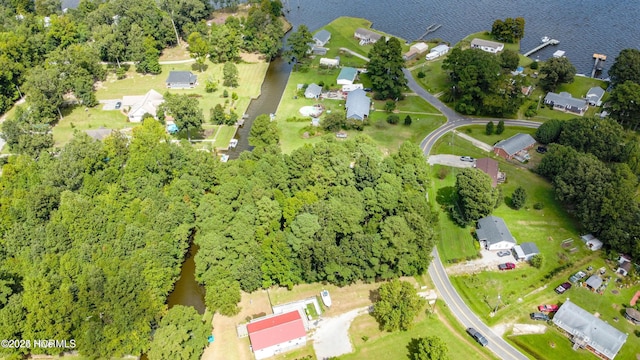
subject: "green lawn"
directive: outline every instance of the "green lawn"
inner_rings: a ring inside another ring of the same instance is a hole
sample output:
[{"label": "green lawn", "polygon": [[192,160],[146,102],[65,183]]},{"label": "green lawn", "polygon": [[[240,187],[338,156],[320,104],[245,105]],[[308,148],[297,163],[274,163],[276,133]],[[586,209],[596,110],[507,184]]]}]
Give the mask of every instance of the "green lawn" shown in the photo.
[{"label": "green lawn", "polygon": [[129,122],[127,117],[119,111],[103,111],[100,106],[86,110],[81,106],[70,108],[63,109],[63,119],[58,122],[52,129],[55,146],[61,147],[72,139],[75,131],[83,132],[90,129],[97,129],[101,127],[112,129],[121,129],[138,125]]},{"label": "green lawn", "polygon": [[[423,99],[419,96],[415,95],[407,95],[404,99],[396,103],[397,109],[398,109],[405,113],[430,114],[440,114],[440,112],[436,109],[429,103]],[[386,101],[382,100],[373,100],[373,103],[376,110],[384,110],[385,108]]]},{"label": "green lawn", "polygon": [[505,49],[512,50],[519,53],[520,51],[520,46],[519,42],[517,43],[507,43],[498,41],[493,38],[489,31],[483,31],[471,34],[466,37],[454,46],[464,49],[470,48],[471,41],[475,38],[486,40],[503,43]]},{"label": "green lawn", "polygon": [[[426,90],[433,94],[437,94],[447,90],[450,88],[450,80],[448,75],[442,68],[443,57],[438,59],[425,63],[419,67],[412,71],[413,78]],[[419,78],[417,73],[421,72],[425,73],[425,78]]]},{"label": "green lawn", "polygon": [[[483,125],[472,125],[459,128],[458,127],[458,131],[465,134],[473,137],[487,144],[492,145],[496,143],[501,140],[506,139],[519,133],[525,133],[529,134],[533,136],[537,129],[515,126],[505,126],[505,129],[503,133],[499,135],[497,134],[487,135],[485,129],[486,127]],[[494,122],[494,130],[496,125],[497,127],[498,122]]]},{"label": "green lawn", "polygon": [[568,338],[560,333],[555,327],[549,326],[546,332],[543,334],[512,336],[507,337],[507,340],[536,359],[561,359],[592,360],[597,358],[594,355],[586,350],[582,349],[575,351],[572,348],[572,344]]}]

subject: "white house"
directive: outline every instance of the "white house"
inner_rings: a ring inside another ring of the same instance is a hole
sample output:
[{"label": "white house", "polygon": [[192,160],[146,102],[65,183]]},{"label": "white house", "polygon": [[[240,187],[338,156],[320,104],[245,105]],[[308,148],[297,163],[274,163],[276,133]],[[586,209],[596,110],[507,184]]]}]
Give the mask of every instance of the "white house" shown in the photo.
[{"label": "white house", "polygon": [[323,29],[318,32],[313,36],[313,40],[314,40],[316,46],[320,47],[324,47],[327,42],[329,42],[329,41],[331,37],[331,33],[328,31]]},{"label": "white house", "polygon": [[440,44],[442,45],[438,45],[432,49],[431,50],[426,56],[426,60],[433,60],[449,52],[450,47],[444,44]]},{"label": "white house", "polygon": [[513,237],[506,225],[503,219],[493,216],[489,216],[478,220],[477,224],[476,233],[478,240],[482,246],[491,251],[500,250],[511,250],[516,245],[516,241]]},{"label": "white house", "polygon": [[474,38],[471,42],[471,48],[477,48],[490,53],[497,53],[503,50],[504,48],[504,44],[487,40],[480,39]]},{"label": "white house", "polygon": [[338,58],[333,59],[329,58],[321,58],[320,61],[319,65],[321,66],[328,67],[338,67],[340,63],[340,59]]},{"label": "white house", "polygon": [[247,329],[253,351],[256,359],[264,359],[306,345],[306,332],[303,320],[299,310],[295,310],[284,314],[262,318],[247,324]]},{"label": "white house", "polygon": [[144,114],[149,114],[156,118],[157,109],[164,101],[163,95],[152,89],[144,95],[140,96],[124,96],[122,100],[122,106],[126,109],[128,108],[127,116],[128,116],[130,122],[141,122]]},{"label": "white house", "polygon": [[343,67],[340,72],[337,78],[337,84],[340,85],[349,85],[353,84],[357,75],[357,69],[350,67]]},{"label": "white house", "polygon": [[382,35],[379,34],[367,29],[363,28],[357,28],[355,32],[354,31],[354,36],[355,38],[360,40],[360,45],[371,44],[376,42],[382,38]]}]

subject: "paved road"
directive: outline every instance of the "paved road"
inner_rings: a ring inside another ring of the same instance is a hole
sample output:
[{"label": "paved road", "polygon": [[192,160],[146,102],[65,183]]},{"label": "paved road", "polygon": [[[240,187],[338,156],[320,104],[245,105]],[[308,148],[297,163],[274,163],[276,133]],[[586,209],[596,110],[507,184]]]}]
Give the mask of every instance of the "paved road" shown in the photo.
[{"label": "paved road", "polygon": [[[489,341],[488,348],[502,359],[528,359],[528,357],[516,349],[495,333],[478,318],[464,302],[450,282],[436,248],[432,252],[433,259],[428,270],[436,288],[457,319],[466,327],[473,327],[484,335]],[[437,140],[448,132],[462,126],[477,124],[482,125],[492,121],[504,120],[505,125],[520,126],[535,128],[539,127],[540,123],[524,120],[484,119],[473,119],[462,116],[448,107],[437,98],[429,93],[416,83],[409,70],[402,69],[408,81],[407,85],[411,90],[424,99],[445,115],[447,122],[425,137],[420,145],[425,156],[429,156],[430,151]]]}]

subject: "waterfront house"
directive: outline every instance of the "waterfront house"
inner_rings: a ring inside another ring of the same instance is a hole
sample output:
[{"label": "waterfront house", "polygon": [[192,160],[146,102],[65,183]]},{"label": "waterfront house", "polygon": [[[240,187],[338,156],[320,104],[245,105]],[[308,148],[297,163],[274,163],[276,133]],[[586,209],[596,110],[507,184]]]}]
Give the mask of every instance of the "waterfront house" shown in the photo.
[{"label": "waterfront house", "polygon": [[526,242],[519,245],[514,246],[514,251],[516,255],[516,259],[520,261],[529,261],[535,256],[540,254],[539,250],[536,244],[532,242]]},{"label": "waterfront house", "polygon": [[320,66],[329,67],[338,67],[340,63],[340,61],[339,57],[334,58],[336,59],[325,58],[321,58],[319,64]]},{"label": "waterfront house", "polygon": [[303,320],[299,310],[295,310],[290,312],[278,315],[262,318],[247,324],[247,330],[251,344],[251,347],[256,359],[264,359],[297,348],[305,346],[307,341],[306,332]]},{"label": "waterfront house", "polygon": [[498,183],[504,182],[506,175],[499,171],[498,161],[488,158],[480,158],[482,159],[477,159],[475,165],[476,169],[480,170],[489,175],[492,180],[492,186],[496,187]]},{"label": "waterfront house", "polygon": [[353,84],[357,75],[357,69],[350,67],[343,67],[340,72],[337,78],[337,84],[340,85],[349,85]]},{"label": "waterfront house", "polygon": [[554,110],[557,110],[571,113],[582,116],[588,108],[587,100],[586,102],[584,99],[577,99],[572,97],[572,95],[567,92],[562,92],[558,94],[556,93],[550,92],[545,96],[544,103],[548,105],[552,106]]},{"label": "waterfront house", "polygon": [[605,91],[605,90],[600,87],[593,87],[588,90],[588,91],[585,97],[589,105],[596,106],[601,106],[602,104],[602,99],[604,95]]},{"label": "waterfront house", "polygon": [[411,45],[410,50],[412,49],[416,51],[419,54],[421,54],[427,51],[428,50],[428,46],[426,43],[422,42],[418,42],[418,43]]},{"label": "waterfront house", "polygon": [[560,328],[564,334],[568,336],[574,345],[574,348],[584,348],[592,352],[597,356],[603,359],[613,360],[627,340],[628,335],[618,330],[601,319],[576,305],[567,299],[555,314],[552,320],[553,324]]},{"label": "waterfront house", "polygon": [[471,48],[477,48],[490,53],[497,53],[503,50],[504,48],[504,44],[497,42],[486,40],[474,38],[471,42]]},{"label": "waterfront house", "polygon": [[324,47],[327,42],[329,42],[329,41],[331,37],[331,33],[328,31],[323,29],[318,32],[313,36],[313,40],[314,40],[316,46],[323,47]]},{"label": "waterfront house", "polygon": [[402,55],[403,60],[406,61],[414,59],[418,54],[417,50],[413,49],[410,49],[410,50]]},{"label": "waterfront house", "polygon": [[372,44],[376,42],[382,38],[382,35],[379,34],[367,29],[363,28],[357,28],[354,33],[354,37],[359,40],[360,40],[360,45]]},{"label": "waterfront house", "polygon": [[148,91],[145,95],[137,96],[124,96],[122,100],[122,105],[125,110],[127,109],[127,115],[130,122],[141,122],[144,115],[148,113],[149,114],[156,118],[157,109],[164,101],[163,95],[152,89]]},{"label": "waterfront house", "polygon": [[197,84],[197,76],[189,71],[170,71],[169,75],[166,81],[167,88],[174,89],[185,89],[194,88]]},{"label": "waterfront house", "polygon": [[309,99],[318,99],[322,91],[322,87],[314,83],[313,83],[309,85],[308,86],[305,91],[305,97]]},{"label": "waterfront house", "polygon": [[348,93],[346,102],[345,106],[346,110],[346,119],[353,119],[362,121],[368,118],[370,109],[371,100],[366,96],[366,92],[362,89],[357,89]]},{"label": "waterfront house", "polygon": [[431,49],[431,50],[426,56],[426,60],[433,60],[449,52],[450,47],[444,44],[440,44]]},{"label": "waterfront house", "polygon": [[312,45],[309,51],[311,53],[314,55],[326,55],[328,48],[324,47],[316,46],[315,44],[313,45]]},{"label": "waterfront house", "polygon": [[494,153],[499,156],[507,160],[514,159],[514,158],[520,161],[526,161],[529,157],[528,150],[532,148],[535,145],[536,141],[530,134],[519,133],[505,140],[500,141],[494,145]]},{"label": "waterfront house", "polygon": [[477,224],[476,235],[481,246],[490,251],[499,250],[511,250],[516,245],[516,241],[513,237],[506,225],[503,219],[493,216],[489,216],[478,220]]}]

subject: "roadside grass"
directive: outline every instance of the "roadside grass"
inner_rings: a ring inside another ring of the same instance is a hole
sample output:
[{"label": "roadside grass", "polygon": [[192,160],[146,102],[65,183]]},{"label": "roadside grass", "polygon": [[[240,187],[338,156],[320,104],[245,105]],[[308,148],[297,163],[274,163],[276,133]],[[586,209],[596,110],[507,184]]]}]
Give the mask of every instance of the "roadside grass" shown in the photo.
[{"label": "roadside grass", "polygon": [[[420,85],[429,92],[433,94],[437,94],[447,90],[450,88],[450,80],[448,75],[445,70],[442,69],[443,58],[440,58],[426,63],[412,71],[412,75],[416,81]],[[423,78],[419,78],[418,73],[422,71],[426,76]]]},{"label": "roadside grass", "polygon": [[536,359],[580,359],[589,360],[595,359],[594,355],[587,350],[581,349],[574,351],[570,340],[559,332],[554,326],[547,326],[547,331],[543,334],[536,334],[513,336],[505,336],[506,340]]},{"label": "roadside grass", "polygon": [[[463,127],[456,129],[460,132],[473,137],[478,140],[490,145],[493,145],[499,141],[509,138],[519,133],[526,133],[532,136],[536,133],[536,129],[526,127],[514,126],[505,126],[505,129],[503,133],[498,135],[498,134],[487,135],[485,129],[485,125],[472,125]],[[494,120],[494,130],[498,123],[498,122]]]},{"label": "roadside grass", "polygon": [[436,336],[442,339],[448,346],[450,359],[479,359],[492,359],[496,358],[488,350],[481,347],[470,338],[466,336],[465,331],[453,317],[446,305],[438,300],[434,306],[437,313],[426,315],[425,308],[431,309],[431,305],[426,305],[417,317],[409,331],[384,332],[379,329],[378,324],[372,316],[367,314],[359,316],[352,322],[350,329],[350,337],[355,349],[353,353],[340,356],[341,360],[360,359],[373,359],[377,358],[392,359],[399,359],[406,358],[408,354],[407,346],[412,339],[428,336]]},{"label": "roadside grass", "polygon": [[72,139],[76,131],[81,132],[91,129],[97,129],[101,127],[112,129],[121,129],[135,126],[140,124],[128,122],[127,116],[116,110],[110,111],[104,111],[99,108],[101,107],[89,108],[85,111],[85,107],[80,106],[62,109],[63,115],[63,119],[59,121],[52,129],[53,137],[55,146],[61,147]]},{"label": "roadside grass", "polygon": [[[404,99],[397,102],[396,105],[397,109],[401,109],[401,111],[408,113],[416,112],[416,113],[439,114],[441,113],[429,103],[423,99],[419,96],[415,95],[406,95]],[[385,108],[386,100],[372,100],[373,104],[376,110],[384,110]]]}]

